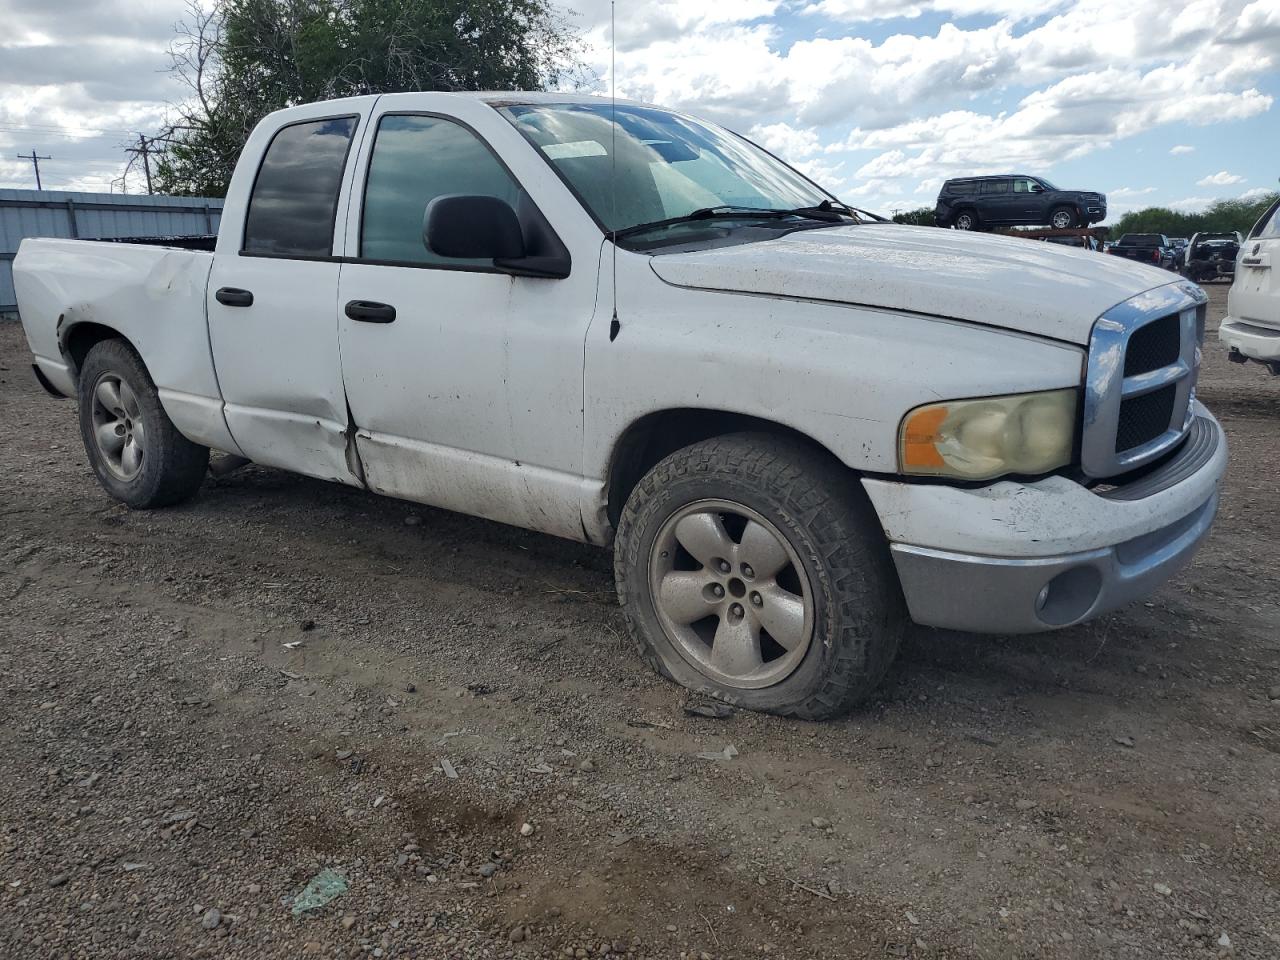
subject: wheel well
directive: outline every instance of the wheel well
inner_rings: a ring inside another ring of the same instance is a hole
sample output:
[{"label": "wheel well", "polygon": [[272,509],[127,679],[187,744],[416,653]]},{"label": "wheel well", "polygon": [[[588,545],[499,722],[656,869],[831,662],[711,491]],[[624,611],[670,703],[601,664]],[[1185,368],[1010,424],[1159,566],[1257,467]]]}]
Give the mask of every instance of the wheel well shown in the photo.
[{"label": "wheel well", "polygon": [[616,444],[609,471],[607,491],[607,514],[610,524],[616,529],[624,505],[632,490],[649,470],[668,455],[684,447],[713,437],[742,432],[759,432],[792,438],[830,455],[826,448],[800,431],[762,418],[729,412],[695,408],[680,408],[649,414],[632,424]]},{"label": "wheel well", "polygon": [[98,343],[111,339],[120,339],[129,342],[119,331],[105,325],[89,322],[77,323],[66,335],[62,347],[64,356],[70,361],[73,376],[78,379],[79,372],[90,349]]}]

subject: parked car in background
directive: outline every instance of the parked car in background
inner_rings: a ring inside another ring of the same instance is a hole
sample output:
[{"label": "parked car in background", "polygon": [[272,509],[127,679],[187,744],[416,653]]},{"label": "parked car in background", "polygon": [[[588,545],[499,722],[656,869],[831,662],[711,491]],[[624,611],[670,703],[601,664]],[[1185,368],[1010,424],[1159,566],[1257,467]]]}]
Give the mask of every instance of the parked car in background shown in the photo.
[{"label": "parked car in background", "polygon": [[1170,237],[1169,240],[1174,251],[1178,264],[1182,262],[1187,246],[1189,242],[1188,238],[1180,237]]},{"label": "parked car in background", "polygon": [[1228,346],[1230,358],[1241,362],[1252,360],[1266,364],[1273,375],[1280,375],[1280,200],[1277,200],[1260,219],[1243,242],[1233,285],[1229,293],[1227,316],[1219,327],[1219,339]]},{"label": "parked car in background", "polygon": [[1177,261],[1172,244],[1166,236],[1158,234],[1125,234],[1109,248],[1108,252],[1113,255],[1171,270],[1177,269]]},{"label": "parked car in background", "polygon": [[945,182],[937,199],[935,218],[936,226],[972,230],[995,226],[1047,226],[1064,229],[1100,222],[1106,217],[1107,207],[1105,194],[1088,191],[1062,190],[1042,178],[1024,175],[1000,175],[950,179]]},{"label": "parked car in background", "polygon": [[[377,94],[294,107],[263,118],[244,145],[212,251],[57,239],[23,240],[14,265],[15,289],[38,376],[51,392],[75,398],[88,463],[109,495],[137,509],[177,504],[202,488],[211,447],[260,464],[611,548],[620,605],[637,650],[663,676],[741,707],[813,719],[839,714],[873,691],[892,663],[907,622],[1002,635],[1067,627],[1144,597],[1188,563],[1213,521],[1227,454],[1222,428],[1194,395],[1208,297],[1196,285],[1158,270],[1018,240],[883,223],[861,216],[781,161],[717,126],[650,106],[567,93]],[[511,657],[526,637],[499,638]]]},{"label": "parked car in background", "polygon": [[1095,252],[1101,252],[1101,244],[1095,237],[1089,234],[1082,234],[1075,236],[1049,236],[1041,238],[1047,243]]},{"label": "parked car in background", "polygon": [[1184,275],[1196,282],[1205,282],[1218,279],[1231,280],[1235,276],[1237,260],[1243,239],[1238,232],[1203,232],[1193,235],[1179,262]]}]

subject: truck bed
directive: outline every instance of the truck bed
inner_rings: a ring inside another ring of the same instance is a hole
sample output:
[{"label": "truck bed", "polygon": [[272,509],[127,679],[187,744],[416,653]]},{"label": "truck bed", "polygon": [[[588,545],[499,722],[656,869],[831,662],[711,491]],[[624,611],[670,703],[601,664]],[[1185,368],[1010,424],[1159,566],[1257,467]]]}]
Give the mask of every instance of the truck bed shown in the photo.
[{"label": "truck bed", "polygon": [[205,297],[214,254],[202,249],[179,249],[166,238],[163,246],[156,243],[42,239],[24,239],[13,264],[14,283],[21,309],[21,320],[38,369],[55,389],[70,397],[75,395],[75,367],[95,338],[99,323],[124,335],[145,359],[167,413],[184,434],[204,437],[226,434],[208,335]]}]

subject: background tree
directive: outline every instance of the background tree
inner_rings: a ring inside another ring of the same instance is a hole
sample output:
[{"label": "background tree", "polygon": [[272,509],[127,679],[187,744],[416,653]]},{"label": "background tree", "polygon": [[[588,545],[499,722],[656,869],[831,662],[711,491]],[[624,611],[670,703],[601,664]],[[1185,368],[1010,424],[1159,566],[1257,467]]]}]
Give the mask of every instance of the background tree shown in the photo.
[{"label": "background tree", "polygon": [[172,71],[187,87],[189,96],[175,111],[175,120],[162,136],[167,147],[158,164],[157,191],[175,195],[223,196],[241,148],[258,120],[271,111],[296,104],[353,95],[419,90],[542,89],[565,82],[576,83],[581,74],[579,37],[547,0],[221,0],[207,10],[192,0],[171,51]]},{"label": "background tree", "polygon": [[1198,232],[1222,232],[1237,231],[1245,235],[1276,199],[1278,195],[1273,193],[1256,199],[1231,199],[1215,201],[1201,213],[1185,213],[1161,207],[1149,208],[1124,214],[1110,229],[1111,237],[1116,238],[1126,233],[1156,233],[1178,237],[1189,237]]},{"label": "background tree", "polygon": [[935,207],[922,207],[917,209],[897,213],[892,216],[892,220],[896,223],[921,226],[936,226],[935,219]]}]

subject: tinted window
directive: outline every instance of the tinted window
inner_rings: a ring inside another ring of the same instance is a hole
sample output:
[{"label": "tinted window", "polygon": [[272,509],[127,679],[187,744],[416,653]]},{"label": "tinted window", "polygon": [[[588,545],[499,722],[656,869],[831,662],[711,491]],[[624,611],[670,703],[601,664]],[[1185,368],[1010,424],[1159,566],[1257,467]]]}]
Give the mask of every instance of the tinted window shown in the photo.
[{"label": "tinted window", "polygon": [[427,250],[422,236],[425,208],[433,198],[453,194],[495,196],[515,206],[521,189],[476,134],[454,122],[434,117],[387,115],[379,123],[366,182],[361,231],[360,255],[367,259],[418,263],[485,264],[489,261],[471,261],[440,257]]},{"label": "tinted window", "polygon": [[274,136],[266,152],[251,194],[246,218],[244,252],[283,256],[327,256],[331,254],[336,207],[347,152],[356,124],[356,117],[345,117],[299,123],[282,128]]},{"label": "tinted window", "polygon": [[977,184],[973,181],[963,181],[961,182],[955,182],[949,185],[949,192],[957,194],[974,194]]},{"label": "tinted window", "polygon": [[1275,238],[1280,237],[1280,201],[1276,202],[1271,208],[1259,221],[1250,234],[1251,238]]},{"label": "tinted window", "polygon": [[1009,193],[1009,182],[1006,180],[990,180],[981,182],[981,194],[985,195],[1005,193]]}]

